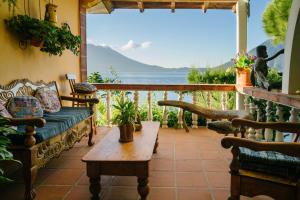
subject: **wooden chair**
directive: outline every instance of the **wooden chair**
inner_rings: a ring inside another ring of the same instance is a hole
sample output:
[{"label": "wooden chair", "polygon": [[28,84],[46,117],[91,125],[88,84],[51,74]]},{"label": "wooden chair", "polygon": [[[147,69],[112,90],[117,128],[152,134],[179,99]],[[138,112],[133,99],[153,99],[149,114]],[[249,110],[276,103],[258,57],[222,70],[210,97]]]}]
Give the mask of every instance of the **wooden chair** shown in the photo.
[{"label": "wooden chair", "polygon": [[300,123],[280,122],[258,122],[242,119],[233,119],[232,124],[237,127],[242,126],[247,127],[251,127],[255,129],[271,129],[286,132],[293,133],[295,137],[292,142],[272,142],[256,141],[243,138],[231,137],[226,137],[222,139],[221,143],[223,147],[228,149],[232,147],[231,151],[234,156],[230,165],[231,183],[230,196],[227,200],[239,200],[241,195],[252,197],[260,195],[266,195],[278,200],[300,200],[300,144],[297,142],[300,134]]},{"label": "wooden chair", "polygon": [[[74,85],[76,82],[76,75],[74,74],[66,74],[65,76],[67,80],[68,80],[70,85],[71,91],[70,95],[71,95],[75,98],[80,98],[89,99],[95,97],[95,93],[97,92],[87,93],[77,93],[74,89]],[[73,108],[75,106],[79,107],[82,106],[88,106],[85,104],[73,102],[72,104]]]}]

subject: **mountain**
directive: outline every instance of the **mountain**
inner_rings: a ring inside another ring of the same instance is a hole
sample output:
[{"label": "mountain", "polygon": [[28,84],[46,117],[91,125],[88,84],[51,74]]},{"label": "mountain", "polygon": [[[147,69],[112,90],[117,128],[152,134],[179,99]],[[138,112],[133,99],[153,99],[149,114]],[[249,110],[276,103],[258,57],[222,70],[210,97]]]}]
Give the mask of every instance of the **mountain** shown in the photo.
[{"label": "mountain", "polygon": [[[149,74],[164,75],[171,75],[169,76],[180,74],[186,77],[190,69],[191,68],[186,67],[178,68],[165,68],[160,66],[152,65],[145,64],[129,58],[114,50],[109,47],[97,46],[90,44],[87,45],[88,59],[88,75],[92,72],[99,72],[105,75],[109,74],[110,70],[110,66],[122,76],[126,75],[134,76],[134,75],[138,76],[141,74],[145,74],[145,72]],[[260,45],[266,45],[269,56],[274,55],[278,51],[283,48],[283,45],[274,46],[271,40],[267,40]],[[283,68],[283,55],[281,55],[272,61],[268,62],[268,66],[276,68],[281,72]],[[214,67],[215,68],[227,68],[233,65],[232,61],[228,61],[222,65]],[[248,52],[251,55],[256,55],[256,49],[254,48]],[[199,71],[205,71],[207,68],[199,68]]]},{"label": "mountain", "polygon": [[[121,54],[114,50],[109,47],[97,46],[90,44],[87,45],[88,61],[88,74],[92,72],[101,72],[101,74],[108,74],[110,71],[110,66],[112,66],[114,70],[121,74],[126,73],[138,73],[142,72],[157,73],[177,73],[179,72],[184,73],[188,73],[189,68],[185,67],[179,68],[166,68],[158,66],[145,64],[129,58]],[[199,70],[204,70],[203,68]]]},{"label": "mountain", "polygon": [[[261,44],[259,45],[265,45],[267,48],[267,50],[269,57],[272,56],[280,50],[284,48],[284,46],[282,45],[274,45],[272,42],[272,40],[267,40]],[[283,70],[284,62],[283,64],[284,59],[284,55],[283,54],[277,57],[277,58],[273,60],[268,62],[268,66],[271,67],[276,68],[277,70],[282,72]],[[232,60],[227,62],[221,65],[214,67],[217,68],[225,68],[225,69],[232,66],[233,64]],[[252,48],[248,53],[248,54],[257,56],[256,55],[256,48]]]}]

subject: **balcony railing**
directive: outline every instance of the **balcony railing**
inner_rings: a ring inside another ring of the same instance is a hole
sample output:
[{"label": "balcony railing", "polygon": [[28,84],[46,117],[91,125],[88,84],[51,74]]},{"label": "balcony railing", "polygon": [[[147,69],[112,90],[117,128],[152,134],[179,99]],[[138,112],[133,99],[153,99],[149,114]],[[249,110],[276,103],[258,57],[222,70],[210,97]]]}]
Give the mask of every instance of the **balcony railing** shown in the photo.
[{"label": "balcony railing", "polygon": [[[136,84],[94,84],[98,90],[104,92],[105,96],[106,106],[106,113],[107,125],[111,127],[112,109],[112,96],[115,91],[122,91],[117,95],[121,95],[124,99],[126,92],[131,92],[133,95],[132,99],[135,105],[135,109],[138,110],[141,103],[145,103],[140,101],[140,92],[146,92],[145,99],[147,106],[147,120],[153,120],[152,107],[156,104],[158,100],[168,100],[169,93],[172,93],[173,99],[176,95],[176,99],[180,101],[189,101],[195,104],[200,104],[199,99],[202,98],[202,104],[204,101],[205,106],[212,108],[225,110],[229,109],[228,102],[228,93],[236,93],[235,85],[231,84],[194,84],[170,85]],[[168,127],[168,108],[164,106],[163,110],[163,114],[162,127],[164,128]],[[183,113],[183,109],[178,109],[178,124],[180,129],[183,124],[182,117]],[[197,129],[198,125],[198,116],[192,113],[192,127]],[[161,99],[153,99],[154,93],[161,93]],[[218,99],[214,99],[215,93],[219,93],[218,97],[221,97]],[[232,99],[235,101],[235,98]]]},{"label": "balcony railing", "polygon": [[[231,95],[237,92],[235,85],[229,84],[200,84],[164,85],[142,84],[95,84],[98,90],[105,94],[104,98],[106,106],[106,111],[107,125],[111,126],[113,95],[120,95],[124,98],[129,98],[131,97],[126,97],[125,92],[131,92],[133,101],[135,105],[135,109],[138,110],[140,105],[140,92],[146,92],[144,99],[147,105],[147,120],[153,120],[153,116],[152,109],[158,100],[168,100],[169,94],[173,93],[173,100],[175,95],[177,100],[186,101],[187,96],[189,102],[210,108],[226,110],[235,108],[233,105],[229,106],[229,96],[231,96],[230,102],[235,104],[235,95]],[[281,122],[285,121],[294,122],[299,122],[299,107],[294,105],[300,105],[299,102],[293,102],[293,104],[286,104],[284,105],[279,101],[272,102],[272,100],[260,100],[266,98],[254,97],[246,94],[244,104],[245,110],[251,113],[256,121],[268,121],[266,122],[277,121]],[[247,130],[247,137],[250,139],[254,139],[259,140],[264,139],[268,141],[284,141],[284,134],[278,131],[274,133],[272,129],[260,130],[255,130],[251,128]],[[163,106],[163,113],[162,128],[168,128],[168,108]],[[177,112],[178,116],[178,123],[180,129],[183,123],[182,118],[183,110],[179,108]],[[198,116],[192,113],[192,128],[198,128]],[[153,93],[162,93],[160,99],[153,99]],[[122,91],[116,94],[115,91]],[[219,98],[215,98],[217,93]]]}]

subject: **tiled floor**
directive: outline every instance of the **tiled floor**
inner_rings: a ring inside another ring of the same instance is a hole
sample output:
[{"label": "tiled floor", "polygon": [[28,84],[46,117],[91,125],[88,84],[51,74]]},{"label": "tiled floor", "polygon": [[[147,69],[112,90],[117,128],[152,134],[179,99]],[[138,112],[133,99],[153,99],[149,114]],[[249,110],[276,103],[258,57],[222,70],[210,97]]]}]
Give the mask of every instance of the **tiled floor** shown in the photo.
[{"label": "tiled floor", "polygon": [[[149,200],[227,200],[230,183],[230,177],[228,172],[229,162],[231,158],[231,154],[229,150],[223,149],[220,144],[222,136],[203,127],[196,130],[194,128],[190,133],[186,133],[183,129],[160,129],[158,153],[153,156],[149,181],[150,189]],[[81,143],[76,144],[74,148],[64,153],[58,158],[54,159],[39,171],[36,183],[37,193],[36,199],[41,200],[58,200],[62,199],[73,200],[85,200],[90,199],[89,186],[89,182],[85,173],[85,165],[81,161],[81,157],[92,148],[87,146],[87,141],[85,138]],[[103,188],[102,186],[101,198],[107,200],[138,200],[138,195],[136,188],[137,185],[135,177],[114,177],[106,176],[101,179]],[[23,185],[19,180],[15,183],[5,188],[1,188],[0,200],[14,200],[23,199]],[[99,129],[95,141],[99,141],[106,133],[108,129]],[[252,198],[258,200],[270,198],[268,198]],[[241,198],[245,200],[249,198]]]}]

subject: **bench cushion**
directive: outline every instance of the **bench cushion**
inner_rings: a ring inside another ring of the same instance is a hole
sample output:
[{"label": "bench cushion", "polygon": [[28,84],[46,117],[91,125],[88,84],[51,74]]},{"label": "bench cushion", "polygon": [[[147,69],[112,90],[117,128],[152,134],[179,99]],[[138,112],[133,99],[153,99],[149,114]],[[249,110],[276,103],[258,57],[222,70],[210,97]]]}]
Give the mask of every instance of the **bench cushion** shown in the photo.
[{"label": "bench cushion", "polygon": [[[89,108],[77,107],[76,108],[72,107],[62,107],[62,108],[59,112],[53,113],[45,113],[43,118],[46,120],[46,125],[42,128],[37,128],[35,138],[36,138],[36,142],[39,143],[62,133],[76,125],[78,123],[82,121],[90,116],[90,112]],[[24,142],[24,136],[18,136],[12,135],[11,138],[13,143],[16,144],[23,144]],[[24,126],[19,126],[17,131],[24,132]]]},{"label": "bench cushion", "polygon": [[294,180],[297,180],[300,176],[300,159],[297,157],[293,157],[282,154],[277,152],[271,151],[255,151],[245,148],[240,148],[239,160],[241,164],[241,168],[247,170],[256,171],[264,173]]}]

